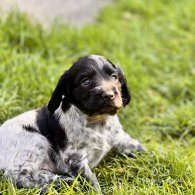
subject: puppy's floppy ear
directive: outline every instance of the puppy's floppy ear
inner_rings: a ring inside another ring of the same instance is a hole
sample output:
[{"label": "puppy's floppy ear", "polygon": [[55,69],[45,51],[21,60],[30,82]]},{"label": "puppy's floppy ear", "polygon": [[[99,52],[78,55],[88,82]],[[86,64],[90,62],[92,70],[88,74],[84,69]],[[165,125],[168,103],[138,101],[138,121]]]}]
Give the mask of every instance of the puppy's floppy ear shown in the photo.
[{"label": "puppy's floppy ear", "polygon": [[117,67],[118,77],[121,84],[121,89],[122,97],[123,105],[124,107],[129,104],[129,103],[131,99],[131,97],[130,92],[128,88],[126,79],[121,68],[118,66]]},{"label": "puppy's floppy ear", "polygon": [[[63,100],[63,104],[66,104],[62,106],[65,107],[69,104],[68,100],[69,92],[68,87],[69,89],[69,75],[68,71],[64,71],[66,72],[61,76],[55,89],[53,92],[52,96],[48,104],[48,109],[52,114],[57,110],[60,105],[60,104]],[[63,97],[64,96],[66,97]]]}]

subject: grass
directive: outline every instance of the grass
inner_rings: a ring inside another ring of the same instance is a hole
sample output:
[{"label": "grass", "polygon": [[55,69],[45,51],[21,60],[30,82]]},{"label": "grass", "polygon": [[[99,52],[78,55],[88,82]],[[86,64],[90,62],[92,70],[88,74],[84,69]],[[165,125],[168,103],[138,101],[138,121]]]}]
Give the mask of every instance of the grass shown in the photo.
[{"label": "grass", "polygon": [[[50,29],[44,30],[39,25],[29,21],[26,16],[14,11],[6,15],[1,15],[0,24],[0,123],[22,112],[39,107],[47,103],[59,77],[78,57],[88,54],[94,53],[106,56],[116,63],[120,63],[126,75],[133,99],[130,105],[119,113],[120,120],[127,132],[134,137],[138,138],[148,149],[148,153],[133,159],[112,155],[102,162],[94,171],[97,176],[104,194],[119,194],[123,195],[136,194],[195,194],[195,99],[195,8],[193,0],[158,0],[131,0],[116,0],[112,5],[103,10],[95,23],[78,29],[70,26],[65,26],[59,23],[54,24]],[[0,186],[0,194],[6,195],[19,194],[38,194],[38,189],[17,189],[15,185],[8,181],[1,179]],[[72,187],[62,186],[59,190],[60,194],[95,194],[90,186],[87,192],[82,185],[75,183]],[[51,195],[54,190],[51,185]]]}]

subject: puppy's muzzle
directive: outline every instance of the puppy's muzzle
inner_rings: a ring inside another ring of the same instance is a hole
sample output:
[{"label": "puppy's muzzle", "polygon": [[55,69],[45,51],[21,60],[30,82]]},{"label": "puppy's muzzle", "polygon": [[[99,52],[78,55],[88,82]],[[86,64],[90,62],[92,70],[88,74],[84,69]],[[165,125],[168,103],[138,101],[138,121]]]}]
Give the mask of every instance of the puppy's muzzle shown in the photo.
[{"label": "puppy's muzzle", "polygon": [[121,96],[120,91],[117,86],[116,87],[113,83],[107,82],[103,82],[100,86],[96,87],[95,90],[99,96],[101,100],[102,99],[105,103],[106,101],[107,106],[109,106],[113,107],[118,108],[122,107],[122,100]]}]

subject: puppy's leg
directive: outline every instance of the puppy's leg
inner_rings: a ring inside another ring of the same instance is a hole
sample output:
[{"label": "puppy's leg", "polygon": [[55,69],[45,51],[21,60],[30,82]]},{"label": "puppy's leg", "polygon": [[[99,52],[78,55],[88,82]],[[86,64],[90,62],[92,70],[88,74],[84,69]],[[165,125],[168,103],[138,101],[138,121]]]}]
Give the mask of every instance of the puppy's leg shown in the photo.
[{"label": "puppy's leg", "polygon": [[82,177],[86,179],[86,180],[91,182],[92,185],[96,191],[100,192],[101,190],[99,183],[96,176],[91,170],[89,167],[87,160],[84,160],[81,164],[80,166],[81,172]]},{"label": "puppy's leg", "polygon": [[138,152],[142,152],[146,150],[144,148],[138,140],[132,138],[125,132],[121,129],[115,139],[115,143],[113,148],[116,152],[127,155],[127,156],[132,157],[136,157],[135,153]]},{"label": "puppy's leg", "polygon": [[95,174],[91,171],[90,167],[89,167],[87,158],[85,158],[86,154],[81,153],[83,152],[74,151],[74,150],[68,153],[64,154],[65,158],[66,156],[65,163],[67,166],[68,164],[69,173],[74,177],[75,177],[80,173],[83,178],[87,181],[91,182],[92,185],[96,191],[100,192],[100,186]]}]

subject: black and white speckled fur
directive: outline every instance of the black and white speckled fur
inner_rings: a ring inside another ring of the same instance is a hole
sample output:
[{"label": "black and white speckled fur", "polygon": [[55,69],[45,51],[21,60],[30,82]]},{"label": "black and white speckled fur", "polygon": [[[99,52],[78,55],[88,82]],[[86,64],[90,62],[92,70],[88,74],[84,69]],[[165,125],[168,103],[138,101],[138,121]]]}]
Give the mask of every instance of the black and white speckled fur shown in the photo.
[{"label": "black and white speckled fur", "polygon": [[[131,138],[123,129],[116,114],[112,110],[108,109],[108,114],[105,110],[97,114],[97,109],[93,112],[88,109],[85,113],[85,108],[79,106],[74,102],[64,103],[64,99],[69,97],[67,94],[59,94],[64,97],[60,99],[60,106],[54,104],[54,111],[51,103],[58,92],[54,91],[53,95],[48,106],[43,107],[38,109],[26,112],[12,119],[6,121],[0,128],[0,170],[3,170],[5,176],[10,178],[20,187],[42,187],[53,182],[56,186],[60,185],[60,180],[71,184],[80,171],[85,180],[91,181],[95,189],[101,190],[96,177],[91,170],[91,169],[97,166],[104,156],[112,149],[118,152],[131,156],[137,151],[141,151],[144,149],[137,140]],[[96,62],[97,66],[101,63],[112,63],[101,56],[92,55],[86,58]],[[130,96],[128,97],[130,102]]]}]

